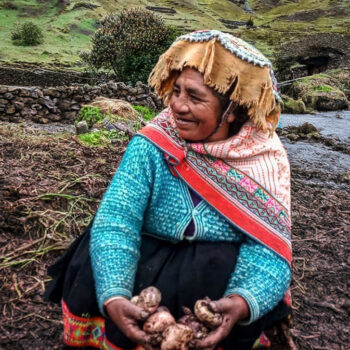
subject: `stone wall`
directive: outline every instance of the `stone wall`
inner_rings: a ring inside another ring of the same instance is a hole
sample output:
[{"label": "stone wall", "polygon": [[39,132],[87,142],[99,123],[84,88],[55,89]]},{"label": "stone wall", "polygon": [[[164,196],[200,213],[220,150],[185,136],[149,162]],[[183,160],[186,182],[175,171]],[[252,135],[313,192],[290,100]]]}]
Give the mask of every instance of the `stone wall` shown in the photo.
[{"label": "stone wall", "polygon": [[158,110],[162,108],[162,103],[147,85],[137,82],[134,87],[121,82],[116,82],[111,81],[96,86],[84,85],[77,85],[47,88],[31,87],[24,87],[0,85],[0,120],[16,122],[20,122],[24,119],[28,119],[38,123],[60,122],[65,123],[72,123],[75,119],[82,105],[87,104],[95,98],[101,96],[125,100],[136,105],[146,106],[152,110]]}]

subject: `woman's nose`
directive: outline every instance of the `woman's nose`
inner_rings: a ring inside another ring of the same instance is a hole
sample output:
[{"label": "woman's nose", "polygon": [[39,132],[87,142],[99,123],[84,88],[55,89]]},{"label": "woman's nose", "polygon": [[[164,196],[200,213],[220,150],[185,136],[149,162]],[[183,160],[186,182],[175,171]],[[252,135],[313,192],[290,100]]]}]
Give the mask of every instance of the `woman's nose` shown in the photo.
[{"label": "woman's nose", "polygon": [[186,113],[189,111],[188,100],[188,99],[181,95],[173,99],[173,104],[172,102],[171,106],[174,112],[179,113]]}]

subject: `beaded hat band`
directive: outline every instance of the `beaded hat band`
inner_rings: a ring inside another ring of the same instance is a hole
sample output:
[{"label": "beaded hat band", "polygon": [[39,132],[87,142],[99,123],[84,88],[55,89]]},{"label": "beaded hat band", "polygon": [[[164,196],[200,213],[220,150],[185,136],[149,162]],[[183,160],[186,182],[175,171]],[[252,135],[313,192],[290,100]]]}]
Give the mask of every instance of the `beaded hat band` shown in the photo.
[{"label": "beaded hat band", "polygon": [[203,74],[204,83],[221,94],[225,94],[235,84],[229,99],[239,105],[244,106],[248,109],[248,114],[253,123],[261,130],[272,132],[277,126],[280,113],[280,98],[277,92],[276,83],[271,66],[271,62],[259,51],[244,41],[229,34],[214,30],[203,30],[190,33],[179,37],[172,45],[159,59],[149,78],[149,84],[154,87],[160,97],[167,103],[172,93],[174,84],[180,72],[186,67],[191,67]]}]

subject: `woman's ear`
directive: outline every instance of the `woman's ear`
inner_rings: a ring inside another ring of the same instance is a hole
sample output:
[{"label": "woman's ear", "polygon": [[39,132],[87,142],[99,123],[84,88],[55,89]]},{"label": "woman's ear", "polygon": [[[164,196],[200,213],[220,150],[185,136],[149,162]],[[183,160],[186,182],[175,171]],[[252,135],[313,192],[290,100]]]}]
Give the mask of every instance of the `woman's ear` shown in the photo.
[{"label": "woman's ear", "polygon": [[228,116],[227,118],[227,122],[230,123],[231,123],[235,120],[235,116],[234,111],[230,111]]}]

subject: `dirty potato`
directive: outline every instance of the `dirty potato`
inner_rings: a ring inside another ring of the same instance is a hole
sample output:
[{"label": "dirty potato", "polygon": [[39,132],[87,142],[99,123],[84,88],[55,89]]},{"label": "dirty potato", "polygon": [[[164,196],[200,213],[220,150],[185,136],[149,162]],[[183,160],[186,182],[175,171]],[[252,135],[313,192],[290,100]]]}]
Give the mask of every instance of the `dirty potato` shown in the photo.
[{"label": "dirty potato", "polygon": [[176,322],[173,316],[167,311],[160,310],[151,315],[146,321],[143,326],[143,329],[146,333],[151,334],[160,334],[164,332],[166,328],[170,326],[175,324]]},{"label": "dirty potato", "polygon": [[131,302],[138,306],[142,308],[146,311],[152,313],[156,311],[161,301],[161,292],[155,287],[151,286],[142,290],[138,296],[134,296],[131,300]]},{"label": "dirty potato", "polygon": [[161,344],[161,350],[188,350],[189,344],[194,338],[193,331],[187,326],[180,324],[176,324],[168,327],[163,333],[163,340]]},{"label": "dirty potato", "polygon": [[205,299],[199,300],[195,303],[194,312],[197,317],[203,324],[211,329],[214,329],[218,327],[222,322],[222,317],[220,313],[215,313],[211,308],[209,302],[210,304],[210,300],[211,299],[207,298]]}]

